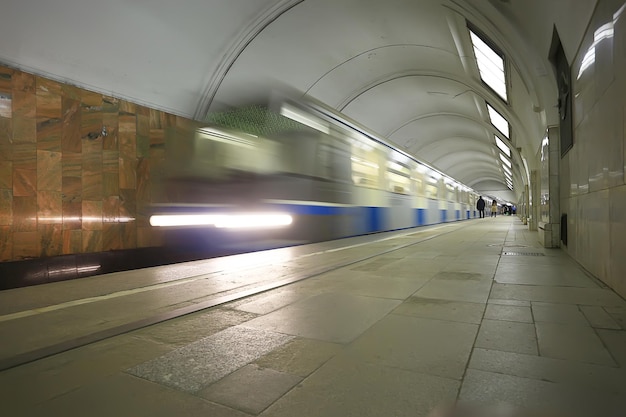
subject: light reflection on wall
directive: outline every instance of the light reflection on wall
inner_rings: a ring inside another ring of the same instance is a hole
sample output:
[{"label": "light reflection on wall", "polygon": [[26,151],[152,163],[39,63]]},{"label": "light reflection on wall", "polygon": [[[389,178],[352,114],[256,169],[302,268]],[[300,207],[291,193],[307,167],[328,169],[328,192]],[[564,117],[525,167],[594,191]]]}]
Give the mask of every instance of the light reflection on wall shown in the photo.
[{"label": "light reflection on wall", "polygon": [[597,45],[604,40],[609,39],[614,37],[614,27],[623,12],[626,8],[626,2],[613,16],[613,20],[599,27],[594,33],[594,40],[582,59],[580,68],[577,76],[577,80],[581,78],[582,74],[595,63],[595,53]]}]

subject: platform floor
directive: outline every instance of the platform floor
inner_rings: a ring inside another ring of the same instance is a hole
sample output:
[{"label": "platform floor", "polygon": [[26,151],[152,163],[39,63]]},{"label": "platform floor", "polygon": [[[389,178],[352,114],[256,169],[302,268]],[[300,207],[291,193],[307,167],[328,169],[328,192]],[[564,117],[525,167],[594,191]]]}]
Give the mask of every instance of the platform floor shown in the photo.
[{"label": "platform floor", "polygon": [[[59,346],[97,333],[122,331],[130,324],[197,305],[214,307],[122,334],[0,371],[0,416],[206,416],[229,417],[405,416],[416,417],[434,415],[433,408],[458,401],[505,407],[500,416],[512,416],[509,407],[526,408],[546,416],[626,417],[626,301],[588,274],[559,249],[544,249],[516,217],[497,217],[285,249],[95,277],[0,292],[0,363],[10,364],[12,359],[33,351],[52,353]],[[242,298],[257,288],[267,291]]]}]

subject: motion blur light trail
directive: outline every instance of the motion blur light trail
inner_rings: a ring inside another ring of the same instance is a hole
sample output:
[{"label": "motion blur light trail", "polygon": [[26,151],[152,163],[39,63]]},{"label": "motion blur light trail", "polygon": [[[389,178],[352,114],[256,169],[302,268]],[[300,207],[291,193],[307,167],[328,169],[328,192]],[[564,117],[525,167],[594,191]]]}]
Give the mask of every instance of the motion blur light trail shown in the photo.
[{"label": "motion blur light trail", "polygon": [[153,215],[150,219],[150,225],[160,227],[193,226],[214,226],[218,228],[261,228],[287,226],[291,224],[293,220],[291,216],[287,214],[277,213],[265,213],[261,214],[255,213],[243,213],[239,214],[187,214],[165,215]]}]

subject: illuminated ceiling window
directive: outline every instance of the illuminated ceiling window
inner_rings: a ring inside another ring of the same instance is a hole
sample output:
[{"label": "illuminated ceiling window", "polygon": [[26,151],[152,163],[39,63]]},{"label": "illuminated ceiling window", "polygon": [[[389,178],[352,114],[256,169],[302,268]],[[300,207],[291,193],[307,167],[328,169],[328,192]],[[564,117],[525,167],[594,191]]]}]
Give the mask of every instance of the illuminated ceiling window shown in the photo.
[{"label": "illuminated ceiling window", "polygon": [[487,110],[489,113],[489,121],[508,139],[511,137],[511,128],[508,121],[495,109],[487,103]]},{"label": "illuminated ceiling window", "polygon": [[501,161],[510,169],[512,169],[512,165],[511,161],[508,160],[503,154],[499,154]]},{"label": "illuminated ceiling window", "polygon": [[512,176],[512,174],[511,170],[504,165],[502,165],[502,168],[504,172],[505,176]]},{"label": "illuminated ceiling window", "polygon": [[496,136],[494,136],[497,147],[507,156],[510,158],[511,156],[511,151],[509,147],[500,139]]},{"label": "illuminated ceiling window", "polygon": [[507,94],[503,54],[493,48],[480,36],[470,29],[470,35],[481,79],[486,84],[505,101],[508,101]]}]

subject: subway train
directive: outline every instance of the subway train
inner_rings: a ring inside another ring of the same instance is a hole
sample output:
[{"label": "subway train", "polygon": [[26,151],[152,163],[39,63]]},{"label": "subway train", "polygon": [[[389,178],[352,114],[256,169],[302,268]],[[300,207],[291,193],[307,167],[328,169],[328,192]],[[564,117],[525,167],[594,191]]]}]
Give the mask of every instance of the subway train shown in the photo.
[{"label": "subway train", "polygon": [[255,250],[294,245],[474,218],[477,192],[399,149],[354,121],[313,100],[272,99],[268,105],[229,112],[228,122],[213,123],[195,130],[185,138],[178,137],[167,150],[168,162],[161,180],[168,203],[151,205],[149,223],[163,234],[164,244],[171,246],[220,249]]}]

